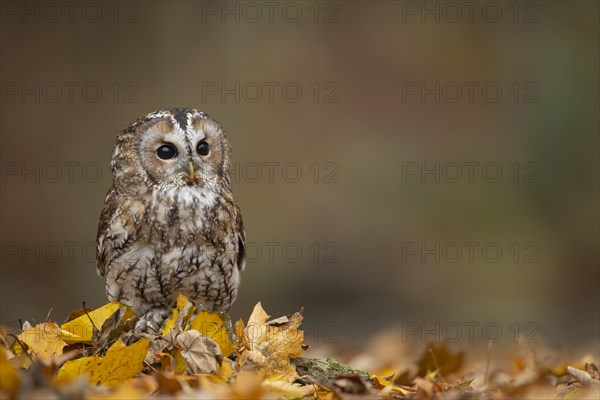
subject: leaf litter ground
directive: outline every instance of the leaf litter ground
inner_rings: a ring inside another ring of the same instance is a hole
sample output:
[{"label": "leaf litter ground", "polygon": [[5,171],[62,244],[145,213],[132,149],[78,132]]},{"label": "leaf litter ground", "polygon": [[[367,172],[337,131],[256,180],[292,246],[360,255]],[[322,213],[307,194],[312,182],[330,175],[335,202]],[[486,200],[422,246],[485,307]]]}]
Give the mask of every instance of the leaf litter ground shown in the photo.
[{"label": "leaf litter ground", "polygon": [[62,325],[49,321],[33,326],[26,322],[16,335],[0,328],[0,399],[34,398],[41,399],[135,399],[156,398],[267,399],[274,398],[297,399],[521,399],[600,398],[600,374],[590,355],[576,360],[562,360],[542,363],[532,350],[512,357],[508,371],[488,371],[489,361],[484,371],[464,363],[464,352],[454,351],[443,343],[428,343],[417,360],[374,360],[369,370],[360,370],[331,359],[310,358],[300,325],[303,317],[301,312],[271,320],[259,302],[247,321],[232,322],[228,315],[199,309],[184,296],[179,296],[176,306],[157,335],[134,333],[136,316],[128,306],[113,302],[96,309],[74,310]]}]

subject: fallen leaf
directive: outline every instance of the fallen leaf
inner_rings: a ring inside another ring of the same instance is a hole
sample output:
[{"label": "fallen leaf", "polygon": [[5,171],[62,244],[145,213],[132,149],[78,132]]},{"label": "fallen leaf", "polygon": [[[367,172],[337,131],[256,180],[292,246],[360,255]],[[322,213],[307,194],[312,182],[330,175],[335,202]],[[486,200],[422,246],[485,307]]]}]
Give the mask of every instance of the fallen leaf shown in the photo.
[{"label": "fallen leaf", "polygon": [[248,321],[247,327],[239,323],[235,326],[237,332],[243,331],[240,339],[242,348],[237,360],[238,370],[256,370],[265,369],[267,374],[277,374],[286,376],[288,381],[293,381],[297,376],[294,366],[290,364],[290,359],[298,357],[302,354],[302,348],[304,336],[302,331],[298,329],[302,319],[301,313],[295,313],[289,316],[285,323],[271,325],[267,323],[269,317],[259,302],[255,307]]},{"label": "fallen leaf", "polygon": [[326,388],[320,386],[316,386],[314,394],[314,399],[323,400],[341,400],[341,396],[336,393],[336,392]]},{"label": "fallen leaf", "polygon": [[121,307],[129,307],[117,302],[112,302],[103,306],[88,313],[84,313],[76,318],[61,325],[61,328],[63,332],[62,339],[69,343],[80,342],[88,344],[92,344],[95,329],[100,329],[107,320]]},{"label": "fallen leaf", "polygon": [[[0,348],[0,393],[5,392],[9,398],[15,398],[20,382],[20,378],[17,372],[13,366],[9,361],[6,352],[8,351],[1,347]],[[5,396],[0,396],[2,399]]]},{"label": "fallen leaf", "polygon": [[459,352],[454,353],[450,352],[446,343],[437,344],[437,343],[430,342],[417,361],[418,369],[417,375],[420,377],[424,377],[430,372],[438,370],[440,374],[447,375],[456,371],[460,368],[465,353]]},{"label": "fallen leaf", "polygon": [[5,349],[9,349],[11,340],[9,338],[8,331],[6,327],[2,325],[0,325],[0,347],[4,347]]},{"label": "fallen leaf", "polygon": [[222,363],[222,364],[217,371],[217,373],[209,377],[210,381],[216,384],[227,384],[231,382],[233,377],[235,373],[234,368],[234,362],[226,357]]},{"label": "fallen leaf", "polygon": [[395,385],[393,382],[393,375],[387,378],[383,378],[378,376],[372,376],[372,381],[375,387],[380,390],[380,395],[386,397],[401,397],[415,392],[411,388],[399,385]]},{"label": "fallen leaf", "polygon": [[[211,398],[230,399],[261,399],[266,397],[266,391],[261,385],[262,380],[256,373],[245,371],[240,371],[231,385],[227,386],[219,385],[209,385],[210,379],[206,377],[201,377],[202,386],[208,390]],[[205,393],[203,397],[207,397]],[[197,398],[201,398],[200,394]]]},{"label": "fallen leaf", "polygon": [[137,319],[136,315],[130,307],[126,306],[120,308],[110,317],[104,321],[99,331],[95,331],[92,340],[93,345],[103,353],[107,350],[112,343],[113,343],[127,331],[131,331],[134,327],[134,323]]},{"label": "fallen leaf", "polygon": [[175,359],[174,368],[174,373],[178,375],[184,375],[187,373],[188,369],[187,363],[182,355],[181,350],[177,349],[174,352],[174,361]]},{"label": "fallen leaf", "polygon": [[529,351],[522,355],[512,357],[513,369],[516,373],[511,378],[507,385],[501,385],[504,389],[512,393],[532,385],[536,382],[541,379],[547,369],[541,366],[534,351]]},{"label": "fallen leaf", "polygon": [[166,373],[159,371],[153,375],[157,382],[158,386],[158,393],[162,395],[172,396],[181,391],[183,387],[179,379],[177,379],[177,376],[170,373]]},{"label": "fallen leaf", "polygon": [[185,295],[179,294],[177,299],[177,303],[176,308],[173,309],[171,317],[166,321],[164,326],[161,331],[162,336],[166,336],[174,327],[177,327],[179,331],[184,331],[189,320],[196,308],[187,298]]},{"label": "fallen leaf", "polygon": [[127,347],[122,340],[115,342],[108,350],[105,357],[95,356],[87,357],[67,362],[59,369],[58,374],[57,381],[66,381],[74,379],[82,375],[86,375],[91,383],[104,385],[114,387],[119,385],[129,378],[134,376],[143,370],[143,364],[149,344],[149,340],[144,338]]},{"label": "fallen leaf", "polygon": [[141,388],[137,387],[134,383],[130,382],[125,382],[127,383],[118,386],[115,390],[105,394],[90,394],[86,396],[86,400],[133,400],[143,399],[147,398],[147,392]]},{"label": "fallen leaf", "polygon": [[174,355],[169,353],[173,352],[174,346],[172,340],[168,340],[160,336],[158,336],[151,341],[149,347],[146,357],[145,361],[148,365],[152,365],[160,362],[162,366],[162,370],[165,371],[173,372],[172,369]]},{"label": "fallen leaf", "polygon": [[175,338],[175,343],[181,350],[181,355],[185,361],[187,374],[214,374],[222,363],[223,359],[223,354],[219,345],[212,339],[202,335],[201,333],[195,330],[189,330],[178,334]]},{"label": "fallen leaf", "polygon": [[[594,379],[590,373],[585,370],[581,370],[570,366],[567,368],[569,373],[585,386],[591,386],[600,387],[600,380]],[[586,364],[586,368],[587,366],[589,364]]]},{"label": "fallen leaf", "polygon": [[228,356],[234,352],[236,347],[230,337],[230,330],[227,329],[226,323],[230,323],[230,321],[226,315],[222,313],[213,313],[202,310],[190,321],[190,329],[194,329],[198,331],[203,335],[213,339],[220,347],[224,356]]},{"label": "fallen leaf", "polygon": [[71,311],[65,319],[64,323],[71,321],[81,316],[91,312],[93,311],[93,308],[85,307],[86,308],[81,308]]},{"label": "fallen leaf", "polygon": [[275,395],[293,399],[302,398],[310,394],[314,393],[315,389],[312,385],[302,386],[288,381],[286,376],[282,375],[268,375],[261,383],[261,387],[270,393]]},{"label": "fallen leaf", "polygon": [[597,381],[600,380],[600,372],[597,366],[593,363],[586,363],[584,369],[585,367],[585,371],[589,374],[591,378]]},{"label": "fallen leaf", "polygon": [[433,398],[434,394],[436,391],[436,385],[433,381],[418,377],[414,381],[417,390],[418,398],[423,399]]},{"label": "fallen leaf", "polygon": [[27,346],[27,350],[31,352],[31,355],[43,359],[47,359],[62,354],[64,347],[68,344],[62,339],[63,333],[58,325],[52,322],[46,322],[24,330],[17,336],[19,340],[13,343],[13,351],[16,355],[24,353],[24,350],[19,342],[23,343]]}]

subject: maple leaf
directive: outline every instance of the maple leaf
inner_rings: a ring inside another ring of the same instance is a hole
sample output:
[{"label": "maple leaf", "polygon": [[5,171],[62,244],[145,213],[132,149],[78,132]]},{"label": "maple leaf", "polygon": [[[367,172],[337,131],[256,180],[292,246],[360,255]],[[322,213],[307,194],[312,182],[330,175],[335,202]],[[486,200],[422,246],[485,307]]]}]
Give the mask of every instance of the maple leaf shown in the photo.
[{"label": "maple leaf", "polygon": [[181,349],[181,355],[185,361],[187,373],[192,374],[206,373],[211,374],[215,373],[223,360],[223,355],[220,347],[215,341],[203,335],[199,332],[195,330],[189,330],[176,335],[175,340],[176,345]]},{"label": "maple leaf", "polygon": [[230,337],[231,335],[230,330],[226,325],[231,323],[227,315],[223,313],[213,313],[202,310],[191,320],[189,325],[190,329],[194,329],[198,331],[203,335],[208,337],[215,341],[220,347],[224,356],[228,356],[235,351],[236,347]]},{"label": "maple leaf", "polygon": [[126,332],[132,330],[137,319],[132,309],[127,306],[125,306],[118,309],[110,318],[106,319],[99,330],[94,330],[94,334],[91,342],[98,352],[104,354],[111,344],[113,343]]},{"label": "maple leaf", "polygon": [[171,317],[165,322],[165,325],[161,331],[162,336],[166,336],[170,333],[173,328],[177,328],[180,332],[181,331],[185,330],[188,323],[196,308],[183,294],[179,294],[177,299],[176,308],[173,309]]},{"label": "maple leaf", "polygon": [[[63,333],[58,324],[51,322],[48,322],[24,329],[17,337],[20,340],[14,341],[12,350],[16,354],[22,354],[26,351],[31,351],[31,355],[43,359],[47,359],[62,354],[64,347],[68,344],[62,339]],[[27,349],[23,349],[22,344],[26,345]]]},{"label": "maple leaf", "polygon": [[302,316],[300,312],[268,322],[269,316],[264,310],[260,302],[255,306],[246,326],[241,319],[236,324],[236,332],[240,341],[236,363],[236,369],[243,375],[248,372],[254,372],[257,378],[262,379],[261,386],[271,392],[288,397],[302,397],[315,390],[309,386],[302,387],[293,383],[298,377],[295,367],[291,364],[290,359],[300,356],[302,352],[304,335],[298,328],[302,320]]},{"label": "maple leaf", "polygon": [[108,350],[105,357],[95,356],[86,357],[66,362],[58,371],[57,381],[66,381],[77,378],[81,375],[86,375],[93,384],[101,384],[113,387],[120,385],[126,380],[142,371],[144,366],[143,364],[148,348],[150,340],[144,338],[128,346],[121,340],[114,343]]},{"label": "maple leaf", "polygon": [[90,312],[84,313],[73,319],[61,325],[62,333],[62,339],[68,343],[74,343],[79,342],[88,344],[92,344],[93,337],[96,329],[98,329],[122,307],[128,307],[118,302],[112,302]]},{"label": "maple leaf", "polygon": [[229,318],[225,313],[211,312],[204,310],[200,310],[194,315],[196,308],[185,296],[180,294],[177,300],[177,306],[172,311],[172,315],[166,322],[164,328],[160,331],[163,337],[167,338],[169,334],[176,335],[183,331],[194,330],[216,342],[219,346],[223,355],[227,356],[231,354],[235,351],[236,347],[232,339],[233,333],[231,327],[231,322]]}]

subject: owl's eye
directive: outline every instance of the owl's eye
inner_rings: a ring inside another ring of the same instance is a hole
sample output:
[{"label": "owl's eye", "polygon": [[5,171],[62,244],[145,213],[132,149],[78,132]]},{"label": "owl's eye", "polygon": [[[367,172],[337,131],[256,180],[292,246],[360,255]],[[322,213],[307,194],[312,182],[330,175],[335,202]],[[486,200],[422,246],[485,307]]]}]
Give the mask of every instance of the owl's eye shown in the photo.
[{"label": "owl's eye", "polygon": [[165,160],[171,159],[177,156],[178,153],[176,149],[173,145],[169,144],[164,144],[157,149],[157,155],[160,159]]},{"label": "owl's eye", "polygon": [[209,146],[207,142],[206,141],[202,141],[198,143],[197,148],[198,155],[205,156],[209,154]]}]

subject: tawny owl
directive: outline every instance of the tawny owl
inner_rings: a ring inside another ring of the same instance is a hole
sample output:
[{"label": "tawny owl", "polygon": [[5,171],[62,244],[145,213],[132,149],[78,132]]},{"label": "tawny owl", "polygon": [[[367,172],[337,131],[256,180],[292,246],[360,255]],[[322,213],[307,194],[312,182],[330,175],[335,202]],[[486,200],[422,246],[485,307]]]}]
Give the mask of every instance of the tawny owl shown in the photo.
[{"label": "tawny owl", "polygon": [[107,195],[99,223],[97,242],[97,271],[106,281],[106,289],[109,300],[131,305],[140,319],[136,328],[143,331],[157,331],[180,292],[197,304],[211,311],[227,311],[234,302],[240,282],[240,273],[245,267],[245,234],[240,210],[234,201],[230,185],[230,146],[223,130],[216,121],[204,113],[194,109],[169,109],[151,113],[139,119],[119,133],[113,150],[111,164],[113,184]]}]

